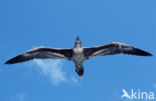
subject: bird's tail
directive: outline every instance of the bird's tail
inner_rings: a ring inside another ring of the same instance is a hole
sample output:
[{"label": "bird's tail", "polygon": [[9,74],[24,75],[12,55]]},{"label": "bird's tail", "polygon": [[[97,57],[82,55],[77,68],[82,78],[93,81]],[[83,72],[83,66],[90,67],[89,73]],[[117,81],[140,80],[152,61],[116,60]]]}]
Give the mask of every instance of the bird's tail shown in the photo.
[{"label": "bird's tail", "polygon": [[82,77],[84,73],[84,69],[82,64],[81,66],[76,66],[76,71],[79,76]]}]

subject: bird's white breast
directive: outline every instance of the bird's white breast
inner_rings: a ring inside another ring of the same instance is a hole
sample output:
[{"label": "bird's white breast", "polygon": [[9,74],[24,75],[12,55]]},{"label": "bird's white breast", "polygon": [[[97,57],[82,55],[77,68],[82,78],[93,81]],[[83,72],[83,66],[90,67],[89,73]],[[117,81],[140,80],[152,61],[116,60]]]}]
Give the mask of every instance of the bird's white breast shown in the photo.
[{"label": "bird's white breast", "polygon": [[82,53],[83,52],[83,48],[73,48],[73,52],[76,53]]},{"label": "bird's white breast", "polygon": [[81,63],[84,59],[84,55],[83,48],[73,48],[73,53],[74,51],[73,56],[73,61],[77,63]]}]

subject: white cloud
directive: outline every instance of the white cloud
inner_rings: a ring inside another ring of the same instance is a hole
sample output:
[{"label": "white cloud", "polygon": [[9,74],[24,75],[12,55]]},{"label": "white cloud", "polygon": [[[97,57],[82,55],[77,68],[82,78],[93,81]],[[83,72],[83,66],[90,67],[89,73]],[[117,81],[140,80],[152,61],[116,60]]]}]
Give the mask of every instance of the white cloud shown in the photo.
[{"label": "white cloud", "polygon": [[26,96],[27,95],[23,92],[20,92],[16,94],[18,101],[24,101]]},{"label": "white cloud", "polygon": [[40,60],[34,60],[33,63],[39,67],[40,67],[39,71],[40,70],[42,74],[46,75],[50,80],[52,83],[53,84],[57,85],[61,83],[62,82],[68,82],[68,81],[65,75],[65,72],[62,71],[63,61],[59,60],[46,60],[48,61]]},{"label": "white cloud", "polygon": [[26,92],[21,91],[19,92],[13,93],[13,95],[11,96],[9,101],[26,101],[26,98],[27,96]]},{"label": "white cloud", "polygon": [[78,82],[78,80],[73,76],[71,76],[71,80],[72,82],[77,84]]}]

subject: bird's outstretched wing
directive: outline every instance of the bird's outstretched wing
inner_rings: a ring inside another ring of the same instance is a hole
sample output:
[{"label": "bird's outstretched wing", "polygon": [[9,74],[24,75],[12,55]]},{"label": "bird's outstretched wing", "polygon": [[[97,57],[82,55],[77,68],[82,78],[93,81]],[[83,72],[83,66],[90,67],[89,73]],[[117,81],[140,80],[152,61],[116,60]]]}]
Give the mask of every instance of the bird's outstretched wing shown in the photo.
[{"label": "bird's outstretched wing", "polygon": [[5,64],[13,64],[22,62],[34,59],[65,59],[70,60],[72,57],[72,49],[61,49],[51,48],[43,47],[39,47],[28,51],[13,58],[7,61]]},{"label": "bird's outstretched wing", "polygon": [[89,59],[93,57],[108,55],[120,54],[120,53],[132,55],[145,56],[151,56],[153,55],[149,53],[140,49],[133,47],[129,45],[124,44],[115,42],[105,45],[101,46],[84,48],[84,54],[87,60],[88,59]]}]

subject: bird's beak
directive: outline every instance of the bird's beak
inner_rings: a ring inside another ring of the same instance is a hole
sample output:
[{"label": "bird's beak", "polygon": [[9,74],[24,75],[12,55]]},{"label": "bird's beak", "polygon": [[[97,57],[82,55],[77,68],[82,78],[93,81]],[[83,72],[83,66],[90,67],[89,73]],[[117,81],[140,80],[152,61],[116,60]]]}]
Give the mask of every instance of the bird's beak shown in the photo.
[{"label": "bird's beak", "polygon": [[81,45],[81,41],[79,37],[79,35],[76,39],[74,48],[75,47],[81,47],[82,43]]},{"label": "bird's beak", "polygon": [[76,42],[81,42],[80,37],[79,39],[79,35],[78,37],[77,35]]}]

